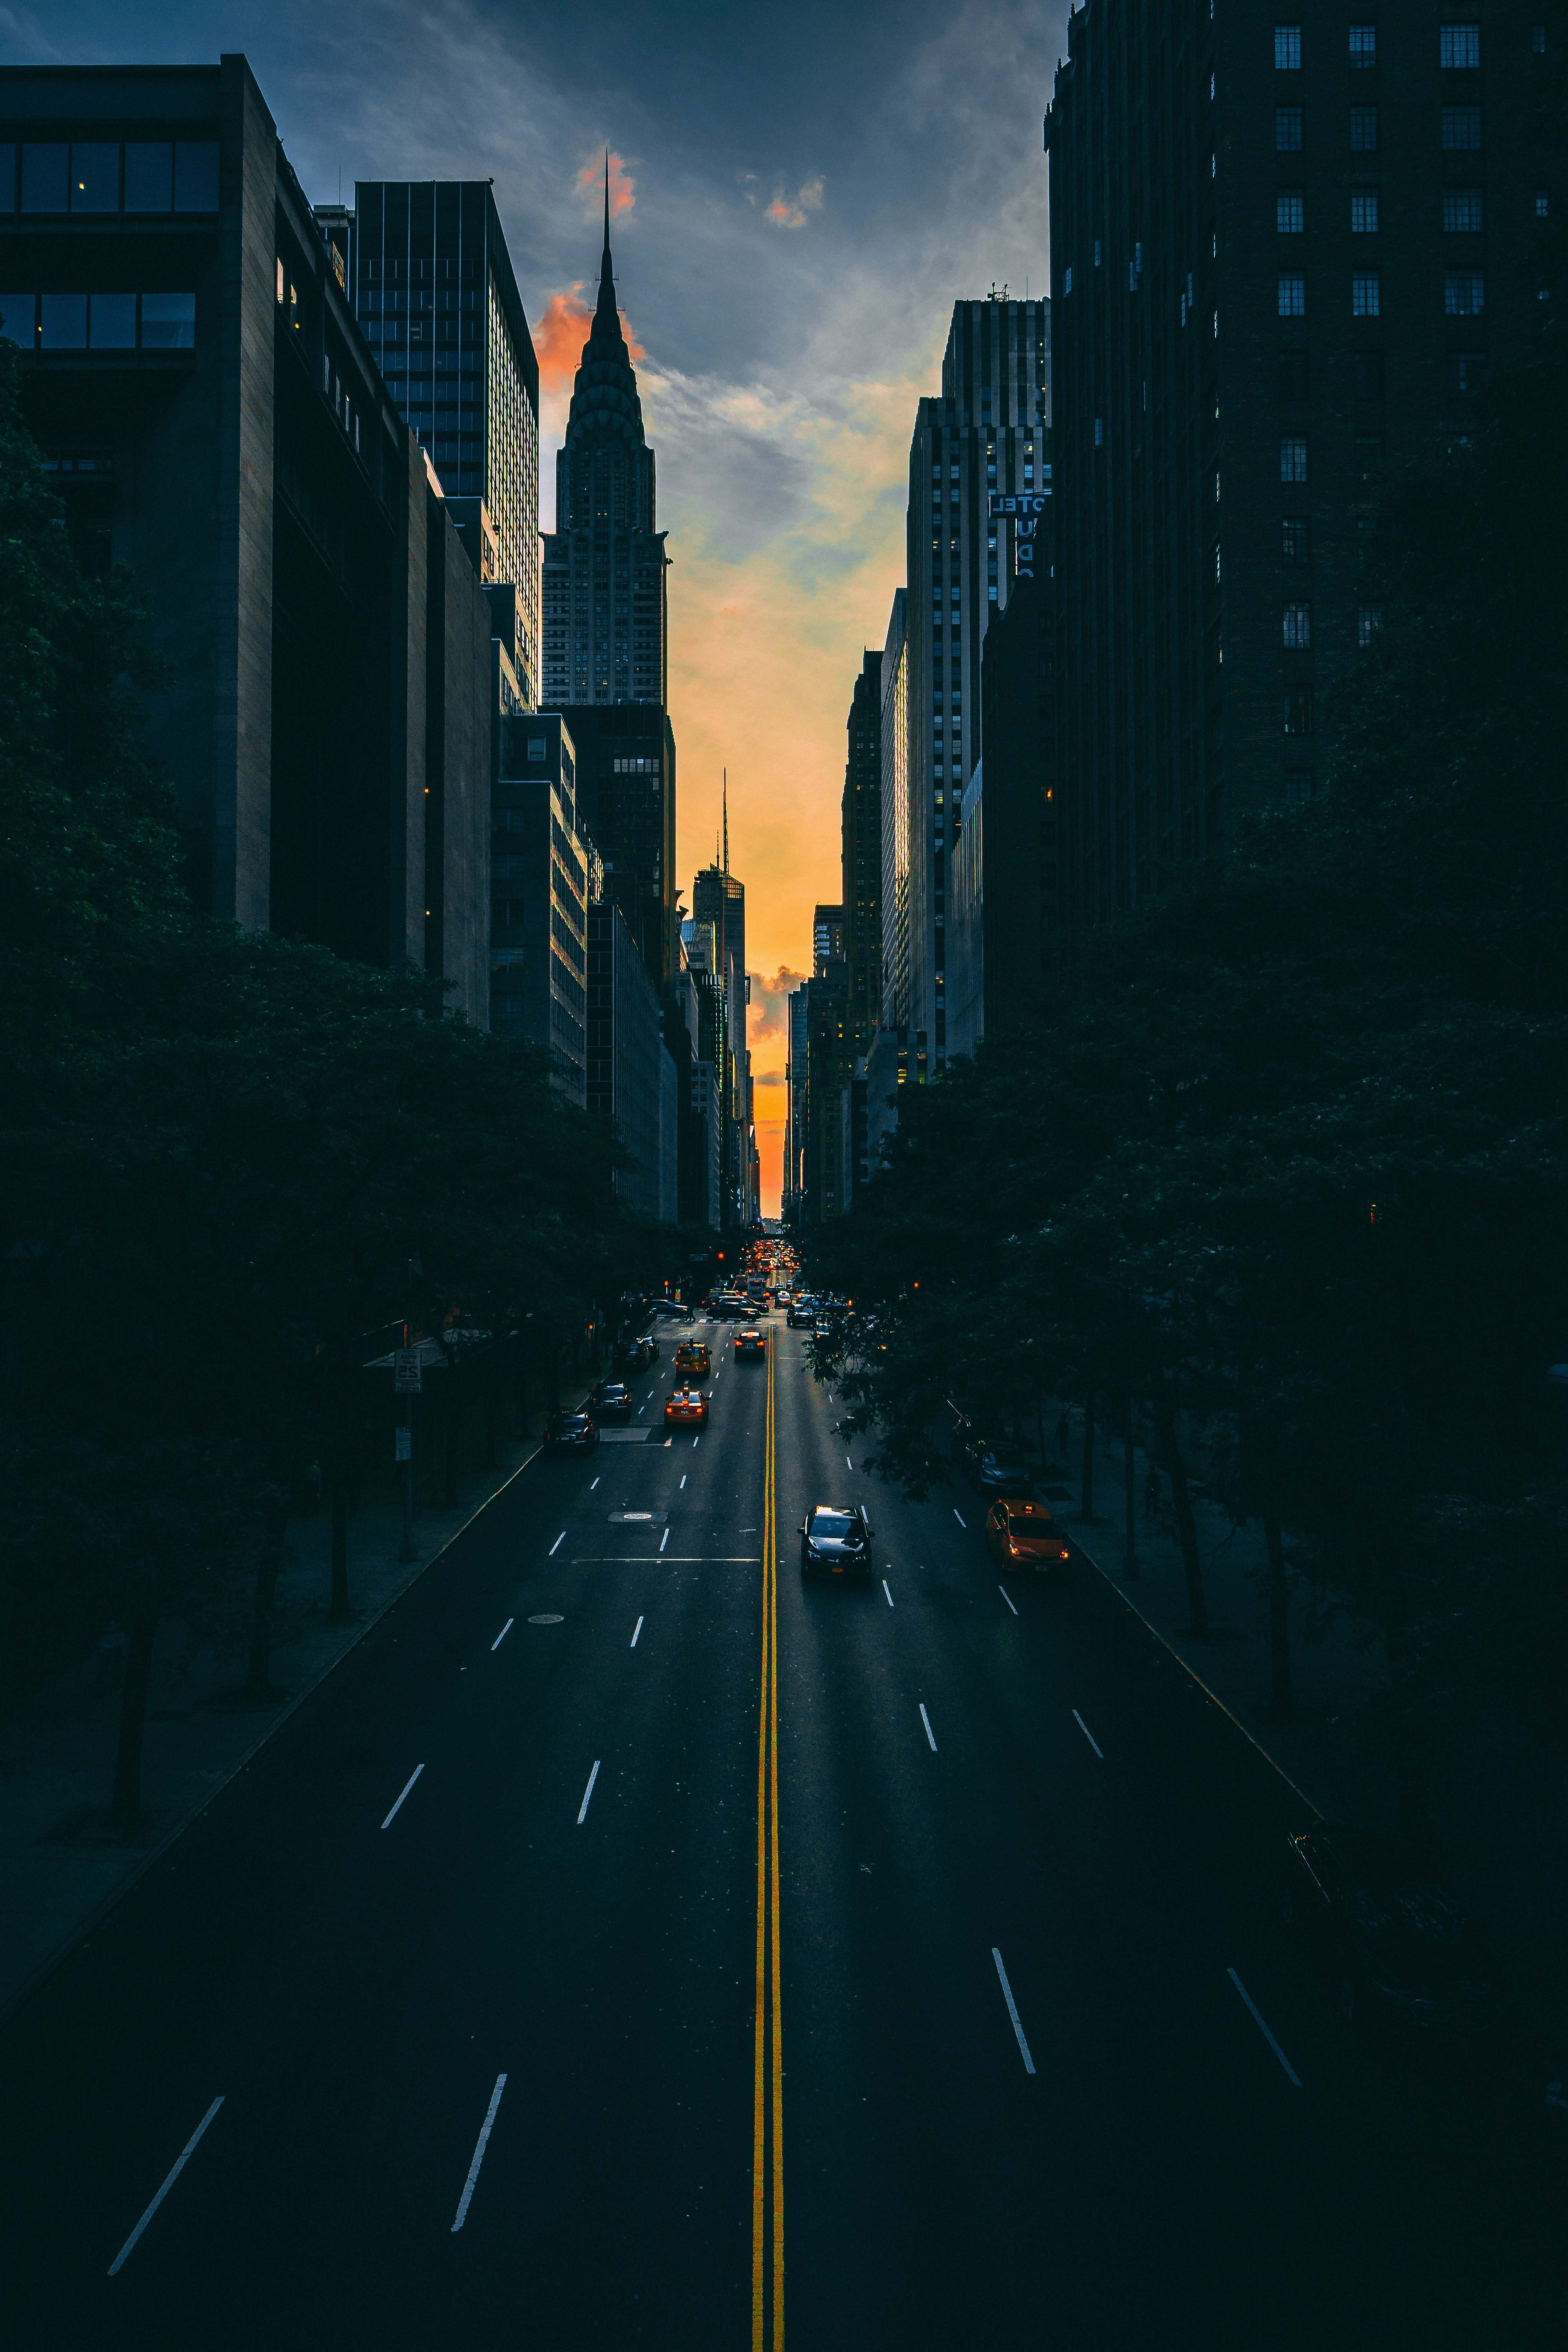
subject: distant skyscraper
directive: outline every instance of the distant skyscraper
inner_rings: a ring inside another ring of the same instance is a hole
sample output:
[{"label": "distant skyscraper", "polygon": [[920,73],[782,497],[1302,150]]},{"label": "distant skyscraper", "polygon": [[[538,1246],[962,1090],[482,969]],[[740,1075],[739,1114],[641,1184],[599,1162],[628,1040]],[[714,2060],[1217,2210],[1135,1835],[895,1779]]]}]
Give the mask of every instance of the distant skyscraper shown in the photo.
[{"label": "distant skyscraper", "polygon": [[[322,207],[322,228],[342,262],[346,289],[390,390],[433,464],[459,525],[468,501],[483,506],[478,531],[465,534],[481,549],[480,579],[510,582],[518,593],[517,672],[524,701],[535,702],[539,685],[539,498],[538,365],[490,186],[487,182],[357,183],[353,220]],[[346,257],[339,241],[338,222],[348,228]]]},{"label": "distant skyscraper", "polygon": [[745,896],[743,884],[726,871],[727,863],[699,871],[693,881],[693,921],[711,929],[722,1004],[723,1036],[720,1082],[724,1154],[723,1223],[742,1223],[748,1181],[747,982],[745,958]]},{"label": "distant skyscraper", "polygon": [[664,534],[656,531],[656,456],[646,439],[637,383],[616,304],[611,256],[607,191],[597,307],[575,380],[563,446],[558,456],[555,530],[543,538],[544,631],[543,694],[551,707],[636,701],[663,705],[667,698],[667,622]]},{"label": "distant skyscraper", "polygon": [[898,1027],[908,1024],[910,1006],[909,909],[910,843],[908,654],[906,636],[908,592],[900,587],[894,594],[880,669],[881,854],[881,977],[879,1019],[884,1026]]},{"label": "distant skyscraper", "polygon": [[943,362],[942,396],[921,401],[911,446],[907,528],[910,845],[909,919],[910,1024],[927,1034],[930,1064],[938,1068],[946,1057],[946,885],[963,789],[979,754],[981,649],[990,614],[1006,603],[1009,584],[997,527],[989,518],[990,494],[1047,488],[1049,477],[1046,438],[1050,425],[1050,306],[1044,300],[1016,301],[994,293],[990,299],[956,302]]},{"label": "distant skyscraper", "polygon": [[881,947],[880,937],[881,874],[880,811],[881,787],[881,652],[866,651],[847,716],[846,775],[841,814],[843,895],[846,920],[846,955],[849,969],[849,1027],[854,1052],[864,1053],[881,1012]]}]

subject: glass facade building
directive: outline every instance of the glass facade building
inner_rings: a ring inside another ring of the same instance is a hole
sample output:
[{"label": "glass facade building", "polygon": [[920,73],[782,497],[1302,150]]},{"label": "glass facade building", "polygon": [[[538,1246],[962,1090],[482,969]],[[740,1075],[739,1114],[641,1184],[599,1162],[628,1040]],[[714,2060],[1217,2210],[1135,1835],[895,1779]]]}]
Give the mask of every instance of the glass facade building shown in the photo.
[{"label": "glass facade building", "polygon": [[460,524],[465,502],[479,502],[481,576],[516,585],[518,604],[517,667],[520,688],[530,706],[538,701],[540,631],[538,365],[491,190],[487,182],[358,182],[344,266],[347,290],[389,389],[431,462]]}]

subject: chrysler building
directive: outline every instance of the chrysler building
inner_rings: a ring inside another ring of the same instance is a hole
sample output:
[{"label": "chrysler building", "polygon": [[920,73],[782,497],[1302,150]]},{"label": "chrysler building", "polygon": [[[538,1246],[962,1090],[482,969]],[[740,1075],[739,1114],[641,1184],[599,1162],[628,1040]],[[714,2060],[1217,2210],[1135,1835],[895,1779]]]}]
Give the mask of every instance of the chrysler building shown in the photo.
[{"label": "chrysler building", "polygon": [[543,535],[542,705],[546,708],[635,702],[664,705],[667,692],[667,618],[664,536],[655,529],[655,455],[645,436],[637,383],[616,300],[609,237],[608,186],[606,179],[605,236],[596,310],[574,383],[563,446],[557,457],[556,529]]}]

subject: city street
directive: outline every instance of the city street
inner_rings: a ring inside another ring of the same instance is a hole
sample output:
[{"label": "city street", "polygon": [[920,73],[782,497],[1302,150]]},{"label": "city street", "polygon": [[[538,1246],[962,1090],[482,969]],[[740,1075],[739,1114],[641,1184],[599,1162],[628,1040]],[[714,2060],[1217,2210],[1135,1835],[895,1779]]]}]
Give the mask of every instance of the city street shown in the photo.
[{"label": "city street", "polygon": [[[770,1317],[768,1363],[740,1362],[717,1326],[710,1426],[664,1435],[676,1333],[635,1388],[637,1416],[582,1461],[534,1463],[374,1629],[0,2035],[0,2305],[7,2347],[1356,2347],[1543,2345],[1551,2188],[1513,2113],[1358,2045],[1287,1938],[1274,1906],[1282,1840],[1310,1811],[1090,1568],[1001,1583],[979,1540],[983,1506],[959,1485],[909,1505],[865,1471],[799,1334]],[[877,1537],[870,1584],[801,1583],[797,1529],[821,1501],[864,1503]]]}]

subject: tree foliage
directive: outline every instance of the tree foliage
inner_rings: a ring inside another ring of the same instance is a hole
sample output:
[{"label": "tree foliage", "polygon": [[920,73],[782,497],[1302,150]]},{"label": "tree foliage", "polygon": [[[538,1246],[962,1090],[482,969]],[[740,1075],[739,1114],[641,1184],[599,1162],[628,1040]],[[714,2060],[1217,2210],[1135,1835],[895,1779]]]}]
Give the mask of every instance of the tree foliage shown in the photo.
[{"label": "tree foliage", "polygon": [[1332,698],[1334,749],[1326,792],[1306,808],[1273,808],[1239,827],[1225,865],[1184,877],[1152,908],[1077,944],[1033,1034],[951,1066],[939,1085],[906,1094],[888,1166],[846,1219],[811,1237],[810,1275],[878,1313],[877,1335],[848,1380],[889,1473],[917,1484],[938,1467],[941,1398],[991,1417],[1048,1395],[1180,1399],[1205,1429],[1208,1469],[1238,1517],[1285,1517],[1314,1541],[1329,1573],[1384,1623],[1403,1679],[1394,1739],[1414,1742],[1500,1696],[1543,1735],[1562,1738],[1563,1435],[1546,1370],[1568,1353],[1568,804],[1559,719],[1568,681],[1568,467],[1561,430],[1568,378],[1550,361],[1505,386],[1469,439],[1438,449],[1392,490],[1369,553],[1366,594],[1384,625]]}]

